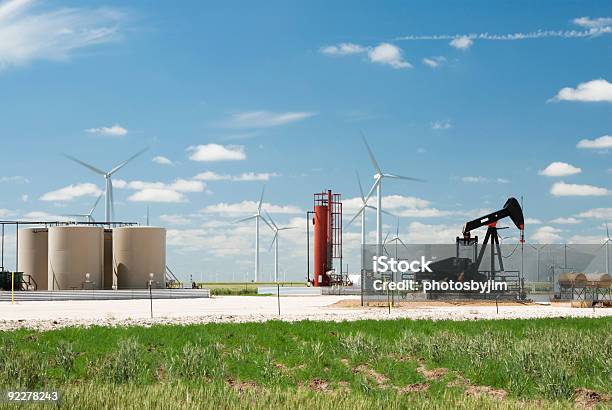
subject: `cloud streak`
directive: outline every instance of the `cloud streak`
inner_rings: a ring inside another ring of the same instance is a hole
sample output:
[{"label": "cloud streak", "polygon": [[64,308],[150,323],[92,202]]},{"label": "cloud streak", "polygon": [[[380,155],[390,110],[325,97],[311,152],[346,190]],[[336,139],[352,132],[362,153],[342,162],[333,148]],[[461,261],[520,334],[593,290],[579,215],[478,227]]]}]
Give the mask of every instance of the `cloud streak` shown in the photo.
[{"label": "cloud streak", "polygon": [[59,61],[69,59],[77,50],[117,40],[119,36],[119,24],[122,19],[122,14],[113,9],[107,8],[92,9],[84,8],[63,8],[46,11],[39,11],[35,10],[39,2],[34,0],[10,0],[0,3],[0,58],[0,70],[7,67],[24,65],[37,60],[52,60]]}]

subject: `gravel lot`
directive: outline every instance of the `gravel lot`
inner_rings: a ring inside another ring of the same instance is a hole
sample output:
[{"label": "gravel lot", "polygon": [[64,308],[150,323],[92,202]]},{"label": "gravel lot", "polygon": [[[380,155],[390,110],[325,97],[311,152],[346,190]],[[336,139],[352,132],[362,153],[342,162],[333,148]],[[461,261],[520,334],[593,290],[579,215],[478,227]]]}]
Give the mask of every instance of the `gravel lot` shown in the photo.
[{"label": "gravel lot", "polygon": [[149,300],[85,301],[50,301],[20,302],[13,305],[9,302],[0,302],[0,330],[28,328],[43,330],[69,326],[98,326],[148,325],[160,323],[187,324],[221,322],[260,322],[270,320],[283,320],[287,321],[310,320],[347,321],[365,319],[384,320],[402,318],[416,319],[451,320],[498,319],[561,317],[595,317],[612,316],[612,309],[584,309],[572,308],[567,304],[554,304],[549,306],[533,305],[500,305],[498,315],[494,305],[481,306],[472,304],[464,306],[444,305],[419,305],[392,309],[389,315],[387,307],[372,307],[368,308],[331,306],[347,300],[359,301],[359,297],[345,296],[281,297],[281,316],[278,315],[277,299],[273,297],[225,296],[208,299],[153,300],[154,319],[150,319]]}]

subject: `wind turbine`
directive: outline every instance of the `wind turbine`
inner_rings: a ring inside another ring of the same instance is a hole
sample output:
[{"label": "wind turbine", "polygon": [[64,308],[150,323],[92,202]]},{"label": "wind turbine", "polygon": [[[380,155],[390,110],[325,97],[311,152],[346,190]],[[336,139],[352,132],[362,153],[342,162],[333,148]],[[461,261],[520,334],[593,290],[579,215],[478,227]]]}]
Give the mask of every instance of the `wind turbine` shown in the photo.
[{"label": "wind turbine", "polygon": [[280,231],[294,229],[294,227],[283,227],[279,228],[271,217],[268,212],[265,212],[267,217],[269,221],[272,225],[272,229],[274,233],[274,237],[270,246],[270,248],[275,244],[274,266],[275,264],[274,271],[274,281],[278,283],[278,249],[279,233]]},{"label": "wind turbine", "polygon": [[105,189],[104,193],[105,199],[105,222],[110,222],[114,220],[114,203],[112,183],[111,177],[122,168],[134,159],[143,153],[149,148],[145,148],[124,161],[120,163],[107,172],[105,172],[96,167],[69,155],[64,154],[67,158],[82,165],[97,174],[103,176],[105,183]]},{"label": "wind turbine", "polygon": [[387,237],[385,240],[384,244],[388,243],[392,243],[395,242],[395,255],[396,261],[398,257],[397,246],[398,248],[398,243],[400,243],[407,249],[409,249],[399,236],[399,225],[400,219],[398,215],[397,219],[395,236],[392,239],[387,242],[387,241],[389,234],[388,232]]},{"label": "wind turbine", "polygon": [[254,219],[255,221],[256,232],[255,237],[255,282],[259,282],[259,239],[260,223],[260,219],[264,221],[270,228],[274,230],[274,228],[268,222],[261,214],[261,210],[263,201],[265,186],[263,186],[259,202],[257,207],[257,211],[254,215],[241,219],[235,221],[232,223],[239,223],[247,221]]},{"label": "wind turbine", "polygon": [[91,223],[95,222],[95,220],[92,215],[96,208],[99,202],[103,195],[104,194],[100,194],[94,203],[94,204],[89,213],[85,214],[68,214],[63,216],[78,217],[86,218],[87,222]]},{"label": "wind turbine", "polygon": [[[361,268],[363,269],[365,266],[365,255],[366,233],[366,215],[365,210],[368,209],[376,210],[377,208],[371,205],[369,205],[365,198],[363,189],[358,172],[356,172],[356,175],[360,192],[360,197],[362,201],[362,204],[358,211],[354,216],[348,223],[347,228],[351,225],[358,216],[361,215]],[[393,216],[395,215],[383,210],[382,212],[388,215]]]},{"label": "wind turbine", "polygon": [[365,136],[362,132],[362,137],[370,158],[372,164],[376,172],[374,176],[375,181],[366,198],[366,203],[376,189],[376,235],[377,255],[380,254],[382,242],[382,182],[384,178],[395,179],[399,179],[413,181],[424,182],[424,180],[416,178],[397,175],[398,174],[384,173],[377,162],[370,147],[367,142]]}]

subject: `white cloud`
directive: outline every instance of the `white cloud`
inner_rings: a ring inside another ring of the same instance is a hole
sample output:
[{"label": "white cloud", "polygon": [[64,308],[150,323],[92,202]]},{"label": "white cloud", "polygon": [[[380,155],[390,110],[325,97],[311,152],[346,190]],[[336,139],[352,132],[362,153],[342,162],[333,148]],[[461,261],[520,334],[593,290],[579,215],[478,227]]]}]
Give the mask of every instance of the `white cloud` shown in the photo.
[{"label": "white cloud", "polygon": [[434,130],[446,130],[451,128],[452,126],[450,121],[449,120],[446,120],[442,121],[435,121],[431,123],[431,128]]},{"label": "white cloud", "polygon": [[402,51],[399,47],[389,43],[381,43],[374,47],[367,47],[351,43],[342,43],[338,45],[326,46],[320,49],[321,53],[329,55],[347,55],[366,54],[370,62],[380,64],[389,65],[396,69],[412,68],[413,66],[403,58]]},{"label": "white cloud", "polygon": [[117,124],[107,127],[101,127],[85,129],[85,132],[98,135],[105,136],[115,137],[124,136],[128,133],[127,129]]},{"label": "white cloud", "polygon": [[367,48],[357,44],[349,43],[341,43],[338,45],[334,45],[322,47],[320,50],[321,53],[331,55],[347,55],[363,53],[367,51]]},{"label": "white cloud", "polygon": [[461,180],[462,182],[471,183],[479,183],[488,182],[488,180],[486,177],[480,176],[464,176],[466,177],[462,177]]},{"label": "white cloud", "polygon": [[30,221],[61,221],[68,220],[68,217],[63,216],[55,215],[42,211],[32,211],[23,215],[22,219]]},{"label": "white cloud", "polygon": [[119,189],[131,189],[135,190],[154,189],[165,189],[180,192],[202,192],[206,189],[206,184],[200,181],[181,179],[177,179],[171,183],[167,183],[155,181],[154,182],[137,180],[131,181],[127,181],[119,179],[115,179],[113,182],[113,187]]},{"label": "white cloud", "polygon": [[387,43],[381,43],[369,51],[368,56],[371,62],[389,65],[395,69],[412,68],[411,64],[403,59],[402,52],[400,48],[394,45]]},{"label": "white cloud", "polygon": [[168,186],[168,188],[179,192],[203,192],[206,186],[203,182],[199,181],[182,179],[178,179]]},{"label": "white cloud", "polygon": [[174,190],[166,188],[145,188],[135,193],[128,198],[129,201],[138,202],[148,202],[171,203],[175,203],[188,202],[184,194]]},{"label": "white cloud", "polygon": [[590,38],[612,33],[612,25],[606,23],[608,18],[591,19],[585,18],[574,19],[574,23],[587,28],[584,30],[546,30],[540,29],[536,31],[526,32],[518,32],[502,34],[498,34],[486,32],[485,33],[453,34],[413,35],[408,35],[396,38],[396,40],[413,41],[450,41],[457,40],[465,43],[469,40],[473,41],[477,40],[494,41],[515,41],[550,38]]},{"label": "white cloud", "polygon": [[15,214],[13,211],[7,209],[1,208],[0,211],[0,218],[4,218],[9,217]]},{"label": "white cloud", "polygon": [[[221,214],[233,216],[247,214],[254,214],[257,210],[258,203],[253,201],[243,201],[239,203],[220,203],[207,206],[201,210],[202,213],[213,214]],[[301,209],[292,205],[275,205],[267,203],[262,203],[262,209],[263,209],[271,214],[275,213],[278,214],[298,214],[303,213]]]},{"label": "white cloud", "polygon": [[551,188],[550,193],[555,196],[604,196],[609,195],[610,191],[605,188],[588,185],[572,184],[568,184],[563,182],[559,182],[554,184]]},{"label": "white cloud", "polygon": [[193,179],[197,180],[208,181],[212,181],[229,180],[233,177],[231,175],[223,174],[219,174],[212,171],[206,171],[201,173],[200,173],[193,177]]},{"label": "white cloud", "polygon": [[21,176],[3,176],[1,177],[0,178],[0,183],[10,183],[25,184],[30,183],[29,179],[25,177]]},{"label": "white cloud", "polygon": [[107,7],[94,9],[72,7],[68,8],[62,8],[46,11],[34,11],[35,6],[40,2],[28,0],[8,0],[0,4],[0,69],[10,66],[19,66],[38,60],[68,60],[77,50],[113,41],[118,38],[118,25],[122,17],[120,13],[113,9]]},{"label": "white cloud", "polygon": [[605,241],[605,237],[604,236],[582,235],[572,235],[568,241],[568,243],[573,244],[601,244]]},{"label": "white cloud", "polygon": [[538,225],[542,223],[542,221],[536,218],[526,218],[525,220],[525,224],[528,225]]},{"label": "white cloud", "polygon": [[190,219],[184,216],[175,214],[163,214],[159,216],[159,219],[164,222],[173,225],[187,225],[191,223]]},{"label": "white cloud", "polygon": [[22,202],[28,202],[29,198],[29,195],[27,194],[22,194],[20,198]]},{"label": "white cloud", "polygon": [[316,115],[316,113],[303,111],[293,112],[273,112],[262,110],[258,111],[241,112],[231,114],[230,118],[220,123],[223,127],[240,129],[245,128],[266,128],[284,125],[303,120]]},{"label": "white cloud", "polygon": [[576,167],[570,164],[563,162],[553,162],[544,169],[539,171],[540,175],[552,177],[559,177],[573,175],[578,174],[582,172],[581,168]]},{"label": "white cloud", "polygon": [[432,68],[438,68],[444,64],[448,60],[443,56],[434,56],[430,57],[427,57],[422,60],[423,64],[428,66]]},{"label": "white cloud", "polygon": [[246,172],[248,173],[243,173],[239,175],[232,178],[232,180],[237,181],[268,181],[270,178],[279,176],[279,174],[275,173],[262,173]]},{"label": "white cloud", "polygon": [[205,162],[245,160],[246,156],[243,146],[235,146],[229,145],[225,146],[212,143],[203,145],[191,146],[186,149],[190,152],[189,159],[195,161]]},{"label": "white cloud", "polygon": [[173,163],[171,160],[166,157],[162,156],[156,156],[151,160],[155,163],[162,165],[173,165]]},{"label": "white cloud", "polygon": [[612,208],[596,208],[589,210],[578,214],[577,217],[586,218],[599,219],[604,220],[608,220],[612,221]]},{"label": "white cloud", "polygon": [[590,149],[605,149],[612,148],[612,136],[605,135],[598,138],[591,140],[587,139],[583,139],[578,142],[577,148]]},{"label": "white cloud", "polygon": [[73,184],[54,191],[48,192],[42,195],[39,199],[43,201],[69,201],[79,197],[87,196],[92,197],[98,197],[102,192],[95,184],[89,183],[81,183],[79,184]]},{"label": "white cloud", "polygon": [[462,36],[464,37],[459,37],[455,38],[450,41],[449,45],[457,49],[462,50],[466,50],[470,48],[473,44],[473,40],[466,36]]},{"label": "white cloud", "polygon": [[569,101],[592,102],[612,102],[612,84],[604,79],[598,79],[578,84],[577,88],[566,87],[561,89],[550,101]]},{"label": "white cloud", "polygon": [[498,178],[497,177],[496,182],[503,184],[509,184],[511,181],[507,179],[503,178]]},{"label": "white cloud", "polygon": [[559,234],[564,231],[560,230],[562,229],[555,228],[551,226],[544,226],[537,229],[531,237],[531,241],[539,243],[556,243],[561,242],[562,238]]},{"label": "white cloud", "polygon": [[550,223],[557,224],[563,224],[561,225],[570,224],[580,224],[582,221],[573,217],[560,217],[550,221]]},{"label": "white cloud", "polygon": [[579,17],[581,18],[576,18],[572,20],[573,23],[580,26],[588,28],[597,28],[595,29],[612,26],[612,18],[607,17],[603,17],[597,18],[592,19],[588,17]]},{"label": "white cloud", "polygon": [[409,224],[407,238],[406,238],[410,243],[427,244],[448,244],[453,243],[456,236],[460,233],[462,228],[460,224],[454,225],[430,224],[426,224],[419,222],[413,222]]},{"label": "white cloud", "polygon": [[193,179],[197,180],[206,181],[215,181],[228,180],[241,182],[246,181],[267,181],[271,178],[280,176],[280,174],[272,172],[273,173],[265,173],[247,172],[237,175],[219,174],[212,171],[205,171],[194,176]]}]

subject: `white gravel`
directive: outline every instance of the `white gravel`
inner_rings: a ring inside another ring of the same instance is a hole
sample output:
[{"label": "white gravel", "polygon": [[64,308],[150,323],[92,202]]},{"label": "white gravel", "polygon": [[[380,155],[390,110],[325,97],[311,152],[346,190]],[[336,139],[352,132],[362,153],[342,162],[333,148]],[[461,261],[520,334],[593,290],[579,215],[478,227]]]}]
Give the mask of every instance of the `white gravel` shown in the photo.
[{"label": "white gravel", "polygon": [[154,319],[150,319],[150,309],[149,300],[83,301],[35,301],[14,303],[0,302],[0,330],[27,328],[46,330],[69,326],[112,326],[166,324],[185,324],[227,322],[261,322],[269,320],[297,321],[302,320],[347,321],[366,319],[383,320],[405,318],[413,319],[452,320],[502,319],[561,317],[597,317],[612,316],[612,309],[582,309],[556,305],[547,306],[527,305],[500,306],[498,315],[495,306],[437,306],[393,308],[390,315],[387,308],[376,307],[364,308],[329,307],[340,300],[352,299],[359,300],[354,296],[281,297],[281,315],[278,314],[277,298],[273,297],[225,296],[208,299],[153,300]]}]

